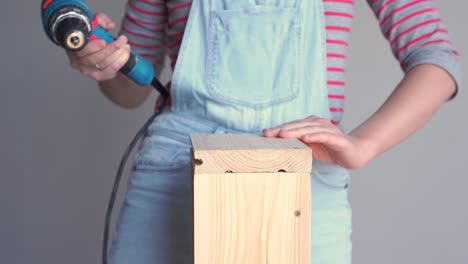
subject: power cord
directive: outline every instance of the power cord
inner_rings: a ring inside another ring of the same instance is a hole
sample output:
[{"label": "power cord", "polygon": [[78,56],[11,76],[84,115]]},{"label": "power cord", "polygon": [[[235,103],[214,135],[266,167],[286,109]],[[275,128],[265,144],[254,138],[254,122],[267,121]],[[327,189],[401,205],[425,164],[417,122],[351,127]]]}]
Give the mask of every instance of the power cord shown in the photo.
[{"label": "power cord", "polygon": [[115,177],[111,194],[106,213],[105,220],[104,232],[102,248],[102,264],[108,264],[108,248],[110,224],[112,216],[112,212],[114,207],[116,198],[120,183],[123,172],[129,156],[135,146],[151,124],[154,120],[162,111],[166,105],[167,99],[169,98],[169,94],[162,84],[155,78],[154,78],[152,82],[152,86],[157,90],[162,98],[162,102],[159,111],[155,111],[151,116],[140,129],[126,149],[123,155],[121,160]]}]

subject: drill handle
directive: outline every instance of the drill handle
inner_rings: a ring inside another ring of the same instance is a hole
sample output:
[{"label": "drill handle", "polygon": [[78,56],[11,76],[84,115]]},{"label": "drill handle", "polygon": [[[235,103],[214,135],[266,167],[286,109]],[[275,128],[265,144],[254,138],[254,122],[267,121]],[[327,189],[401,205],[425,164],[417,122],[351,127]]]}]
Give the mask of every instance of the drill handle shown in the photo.
[{"label": "drill handle", "polygon": [[[129,59],[125,65],[121,68],[120,72],[127,76],[136,83],[142,86],[150,85],[154,78],[154,70],[152,65],[147,61],[142,58],[132,50]],[[109,32],[100,26],[95,18],[93,21],[93,30],[91,33],[90,41],[97,39],[102,39],[108,44],[115,40],[115,37]]]}]

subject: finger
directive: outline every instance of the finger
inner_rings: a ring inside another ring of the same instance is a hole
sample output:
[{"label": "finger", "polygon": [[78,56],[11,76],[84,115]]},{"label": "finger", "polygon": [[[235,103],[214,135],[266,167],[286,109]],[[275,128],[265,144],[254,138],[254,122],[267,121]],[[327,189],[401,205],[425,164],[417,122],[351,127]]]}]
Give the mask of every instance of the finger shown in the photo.
[{"label": "finger", "polygon": [[101,62],[100,61],[99,65],[103,65],[103,70],[101,71],[107,72],[114,73],[120,70],[127,62],[129,58],[130,54],[130,46],[126,45],[107,58]]},{"label": "finger", "polygon": [[106,44],[104,40],[97,40],[93,41],[90,41],[82,50],[76,51],[68,51],[69,56],[73,58],[82,58],[99,51],[106,47]]},{"label": "finger", "polygon": [[122,47],[126,45],[127,43],[127,39],[125,36],[121,36],[109,44],[104,48],[98,51],[87,56],[81,58],[81,64],[82,64],[89,67],[95,67],[97,66],[95,65],[104,60]]},{"label": "finger", "polygon": [[324,123],[324,122],[320,120],[323,119],[316,116],[309,116],[308,118],[292,121],[287,123],[279,126],[268,129],[265,129],[264,132],[265,136],[270,137],[277,137],[282,130],[288,130],[306,126],[310,125],[314,122],[320,122]]},{"label": "finger", "polygon": [[96,14],[95,17],[98,21],[99,25],[108,31],[112,31],[115,27],[115,24],[110,18],[107,14],[100,12]]},{"label": "finger", "polygon": [[290,129],[287,130],[283,129],[278,132],[278,137],[285,138],[301,138],[308,134],[321,133],[325,132],[328,133],[341,134],[341,132],[337,130],[330,126],[312,123],[312,124],[307,125]]},{"label": "finger", "polygon": [[99,62],[98,63],[101,69],[105,70],[112,65],[127,52],[128,54],[130,51],[130,46],[127,44],[119,49],[103,60]]},{"label": "finger", "polygon": [[128,45],[128,47],[124,47],[124,49],[120,56],[104,69],[103,70],[96,73],[95,72],[94,79],[100,81],[114,78],[117,74],[117,73],[127,62],[131,53],[129,52],[130,48]]},{"label": "finger", "polygon": [[305,119],[301,119],[299,120],[295,120],[282,125],[267,129],[264,129],[263,132],[266,137],[277,137],[279,133],[282,129],[286,129],[294,127],[301,126],[305,125]]},{"label": "finger", "polygon": [[322,132],[318,133],[308,134],[301,138],[301,141],[307,144],[319,143],[322,144],[335,151],[341,151],[345,150],[348,144],[350,143],[346,136],[338,134],[327,132]]}]

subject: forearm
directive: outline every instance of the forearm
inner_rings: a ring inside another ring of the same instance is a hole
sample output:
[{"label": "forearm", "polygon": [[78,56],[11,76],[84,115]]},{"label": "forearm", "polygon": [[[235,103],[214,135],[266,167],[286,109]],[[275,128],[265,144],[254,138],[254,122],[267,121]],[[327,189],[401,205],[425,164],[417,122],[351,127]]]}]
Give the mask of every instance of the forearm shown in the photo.
[{"label": "forearm", "polygon": [[[160,0],[145,1],[133,0],[128,0],[125,15],[121,24],[120,33],[127,37],[132,46],[132,51],[143,56],[146,60],[154,66],[155,76],[158,76],[164,65],[164,61],[166,56],[166,49],[164,48],[166,44],[167,33],[165,29],[168,27],[168,14],[169,6],[168,1]],[[142,104],[154,88],[151,86],[142,87],[134,83],[124,76],[119,73],[117,77],[111,80],[99,83],[102,93],[110,100],[120,106],[126,108],[133,108]]]},{"label": "forearm", "polygon": [[109,100],[118,105],[125,108],[134,108],[140,106],[145,100],[148,96],[152,90],[152,87],[150,86],[143,87],[138,85],[123,75],[119,73],[115,78],[105,81],[98,82],[101,91]]},{"label": "forearm", "polygon": [[349,135],[357,140],[362,145],[364,150],[362,164],[363,164],[379,155],[405,139],[426,123],[434,113],[455,91],[455,83],[448,73],[437,66],[427,64],[417,66],[407,73],[391,95],[381,107],[367,120],[352,131]]}]

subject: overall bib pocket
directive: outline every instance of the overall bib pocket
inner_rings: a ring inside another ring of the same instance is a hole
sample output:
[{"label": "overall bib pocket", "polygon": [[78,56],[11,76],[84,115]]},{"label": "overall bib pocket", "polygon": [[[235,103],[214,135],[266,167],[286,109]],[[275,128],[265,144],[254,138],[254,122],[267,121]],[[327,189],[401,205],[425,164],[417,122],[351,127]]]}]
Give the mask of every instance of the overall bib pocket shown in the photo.
[{"label": "overall bib pocket", "polygon": [[281,7],[266,5],[257,5],[242,8],[212,11],[210,15],[209,37],[205,78],[208,92],[214,99],[224,103],[238,105],[258,109],[263,108],[293,100],[297,95],[301,85],[300,78],[301,34],[301,20],[300,13],[296,7]]}]

